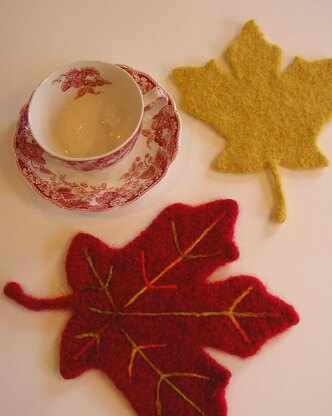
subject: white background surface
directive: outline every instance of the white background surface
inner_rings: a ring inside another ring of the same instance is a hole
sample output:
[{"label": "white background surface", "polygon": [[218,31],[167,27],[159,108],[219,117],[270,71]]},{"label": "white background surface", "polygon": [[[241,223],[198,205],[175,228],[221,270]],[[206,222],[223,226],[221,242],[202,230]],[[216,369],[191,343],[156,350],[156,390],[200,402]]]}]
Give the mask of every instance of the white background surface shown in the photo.
[{"label": "white background surface", "polygon": [[[239,176],[214,172],[209,165],[225,143],[209,126],[182,112],[183,127],[179,154],[164,180],[146,196],[130,206],[106,213],[85,214],[62,210],[37,196],[17,171],[11,143],[19,111],[38,82],[56,67],[79,59],[94,59],[126,64],[149,73],[178,99],[178,94],[168,75],[173,67],[184,65],[201,65],[213,57],[220,57],[246,21],[254,17],[269,41],[282,46],[285,66],[296,54],[310,60],[332,57],[332,4],[330,0],[285,0],[147,1],[100,1],[0,0],[0,192],[0,274],[1,292],[6,280],[16,280],[35,296],[54,296],[67,292],[63,261],[70,240],[79,230],[91,233],[110,244],[122,245],[131,239],[166,205],[180,201],[191,204],[198,204],[220,197],[234,198],[240,204],[240,214],[236,229],[236,240],[241,253],[238,261],[217,272],[215,278],[221,279],[243,273],[257,276],[276,294],[295,306],[301,317],[300,324],[265,345],[256,356],[242,360],[218,352],[213,355],[233,373],[226,395],[230,416],[328,416],[332,414],[331,378],[332,371],[331,296],[332,281],[331,264],[332,232],[332,167],[310,171],[292,171],[280,168],[288,204],[288,220],[281,226],[269,220],[274,198],[267,173]],[[67,415],[130,416],[135,414],[102,373],[91,371],[77,379],[66,381],[59,375],[57,343],[69,314],[58,312],[32,313],[0,296],[0,414],[4,416],[63,416]],[[318,143],[323,152],[332,160],[332,124],[321,132]]]}]

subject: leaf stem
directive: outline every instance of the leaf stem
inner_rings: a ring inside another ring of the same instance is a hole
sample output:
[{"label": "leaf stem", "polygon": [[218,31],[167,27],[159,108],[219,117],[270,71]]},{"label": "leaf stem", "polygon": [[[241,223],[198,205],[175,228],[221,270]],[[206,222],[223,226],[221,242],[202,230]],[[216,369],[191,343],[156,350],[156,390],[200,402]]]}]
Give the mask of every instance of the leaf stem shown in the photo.
[{"label": "leaf stem", "polygon": [[273,215],[274,219],[278,222],[281,223],[285,221],[287,214],[287,209],[284,191],[282,186],[281,179],[277,163],[270,162],[268,165],[272,173],[274,183],[275,199],[275,207]]},{"label": "leaf stem", "polygon": [[36,298],[25,293],[22,288],[18,283],[14,282],[10,282],[5,285],[4,292],[6,296],[12,299],[19,304],[30,310],[38,311],[47,310],[62,310],[70,309],[72,306],[73,295],[72,294],[61,297],[55,298]]}]

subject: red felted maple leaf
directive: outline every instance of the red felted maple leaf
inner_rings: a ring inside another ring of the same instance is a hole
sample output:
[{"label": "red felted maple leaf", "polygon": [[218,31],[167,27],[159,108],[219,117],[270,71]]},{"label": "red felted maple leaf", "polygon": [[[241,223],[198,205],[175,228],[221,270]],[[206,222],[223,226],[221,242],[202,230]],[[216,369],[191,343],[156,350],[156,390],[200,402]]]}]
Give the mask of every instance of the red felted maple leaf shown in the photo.
[{"label": "red felted maple leaf", "polygon": [[233,241],[234,226],[237,215],[237,204],[230,200],[220,200],[196,207],[177,204],[168,207],[137,238],[121,249],[109,247],[95,237],[80,233],[72,240],[66,260],[68,282],[72,290],[70,295],[54,299],[38,299],[25,295],[18,284],[11,282],[5,288],[5,294],[31,310],[54,309],[72,309],[72,315],[62,335],[60,354],[60,369],[64,378],[76,377],[92,367],[104,371],[119,390],[123,392],[139,416],[222,416],[226,415],[224,392],[230,376],[229,371],[218,364],[202,348],[206,346],[216,348],[243,357],[254,354],[265,341],[298,322],[298,316],[292,307],[270,294],[257,279],[249,276],[239,276],[215,283],[207,283],[206,278],[218,267],[236,259],[238,251]]}]

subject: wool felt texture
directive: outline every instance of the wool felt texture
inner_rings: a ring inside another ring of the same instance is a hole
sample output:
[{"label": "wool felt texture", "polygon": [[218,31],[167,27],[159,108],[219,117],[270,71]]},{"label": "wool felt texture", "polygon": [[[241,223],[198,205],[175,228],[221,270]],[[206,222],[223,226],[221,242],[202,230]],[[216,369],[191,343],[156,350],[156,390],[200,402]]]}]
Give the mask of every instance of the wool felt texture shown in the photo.
[{"label": "wool felt texture", "polygon": [[293,307],[269,293],[258,279],[244,275],[233,277],[214,283],[208,283],[207,279],[217,268],[237,259],[239,254],[233,238],[238,209],[233,200],[217,200],[197,207],[180,204],[170,205],[134,240],[122,248],[110,247],[95,237],[82,233],[75,236],[70,245],[66,261],[67,280],[72,293],[56,299],[39,299],[25,294],[17,283],[11,282],[5,286],[5,295],[31,310],[69,309],[73,312],[62,334],[60,350],[60,370],[65,379],[75,378],[92,367],[103,371],[128,400],[138,416],[225,416],[227,412],[224,394],[231,373],[215,361],[204,351],[204,347],[213,347],[244,358],[255,354],[264,342],[298,322],[298,316]]},{"label": "wool felt texture", "polygon": [[276,203],[274,217],[276,221],[283,222],[286,218],[286,204],[278,167],[280,165],[293,169],[326,167],[329,161],[320,151],[315,143],[322,126],[332,118],[332,59],[309,62],[297,56],[282,74],[280,73],[281,49],[267,42],[254,21],[249,21],[243,28],[240,35],[229,47],[225,57],[230,67],[230,71],[220,66],[216,60],[212,60],[202,67],[181,67],[173,70],[172,76],[181,93],[183,109],[211,124],[227,141],[227,147],[215,160],[215,168],[220,171],[234,173],[251,173],[267,169],[271,171],[275,190]]}]

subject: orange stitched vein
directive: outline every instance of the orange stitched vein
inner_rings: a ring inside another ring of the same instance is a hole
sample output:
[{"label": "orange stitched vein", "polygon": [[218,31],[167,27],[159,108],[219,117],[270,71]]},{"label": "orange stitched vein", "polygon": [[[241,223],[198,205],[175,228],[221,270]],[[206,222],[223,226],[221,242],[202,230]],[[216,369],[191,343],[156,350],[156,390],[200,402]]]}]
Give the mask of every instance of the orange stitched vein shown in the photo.
[{"label": "orange stitched vein", "polygon": [[[96,332],[91,335],[91,340],[87,343],[74,355],[73,359],[76,360],[80,358],[83,354],[97,342],[97,346],[99,344],[100,336],[108,327],[110,325],[110,321],[101,328]],[[91,333],[86,333],[82,334],[76,335],[76,338],[80,338],[89,337]],[[99,334],[99,338],[98,336],[97,334]]]},{"label": "orange stitched vein", "polygon": [[85,288],[86,290],[93,291],[104,291],[106,287],[107,288],[108,288],[112,275],[113,270],[113,266],[110,266],[109,274],[105,282],[104,284],[103,282],[103,286],[95,287],[89,287],[89,286]]},{"label": "orange stitched vein", "polygon": [[104,283],[103,281],[96,270],[91,258],[87,251],[88,250],[84,250],[84,253],[87,261],[92,272],[94,277],[96,278],[100,285],[100,286],[104,291],[112,306],[114,311],[117,309],[114,301],[108,287],[110,280],[112,275],[113,267],[111,264],[108,277]]},{"label": "orange stitched vein", "polygon": [[[190,399],[174,384],[168,379],[169,374],[165,374],[157,367],[153,363],[147,356],[142,349],[139,349],[137,344],[133,341],[127,332],[123,328],[119,328],[124,335],[132,347],[137,350],[137,352],[159,377],[163,381],[164,381],[175,391],[191,406],[201,415],[204,416],[204,412]],[[162,415],[159,413],[157,399],[158,401],[158,387],[157,389],[157,394],[156,403],[158,415]],[[201,375],[195,375],[203,379],[208,379],[208,377]],[[189,374],[196,374],[194,373],[183,373],[185,376]],[[173,373],[176,374],[182,374],[180,373]]]},{"label": "orange stitched vein", "polygon": [[[235,309],[242,300],[254,289],[250,286],[239,296],[234,301],[229,309],[225,311],[210,311],[202,312],[190,311],[182,312],[184,311],[175,312],[123,312],[119,311],[116,313],[120,316],[131,316],[154,317],[166,316],[189,317],[198,317],[223,316],[228,317],[246,342],[251,343],[251,342],[247,335],[236,319],[237,318],[261,318],[270,317],[274,318],[278,316],[278,313],[274,312],[236,312]],[[93,307],[89,307],[90,311],[95,313],[108,315],[112,315],[115,313],[110,310],[103,310]],[[84,352],[91,346],[93,345],[96,340],[92,339],[89,343],[89,347],[84,348]],[[81,334],[80,338],[87,336],[92,336],[91,332],[86,334]],[[93,337],[96,338],[96,333],[93,333]],[[82,356],[82,353],[78,354]]]},{"label": "orange stitched vein", "polygon": [[[113,266],[110,266],[108,277],[104,283],[95,268],[91,258],[87,251],[88,250],[84,250],[84,254],[91,270],[93,275],[99,283],[101,288],[105,293],[113,309],[113,312],[116,313],[117,309],[114,301],[108,287],[110,280],[112,276]],[[76,335],[76,339],[81,339],[89,337],[92,339],[88,342],[74,355],[73,359],[76,360],[86,352],[90,348],[96,343],[99,345],[100,341],[101,334],[107,329],[111,322],[107,322],[102,328],[95,332],[84,333]]]},{"label": "orange stitched vein", "polygon": [[82,333],[75,336],[76,339],[93,338],[95,338],[98,346],[99,346],[100,340],[100,332],[88,332],[86,333]]},{"label": "orange stitched vein", "polygon": [[[190,253],[199,243],[225,216],[226,212],[222,212],[222,213],[218,215],[216,219],[207,227],[203,231],[199,236],[187,249],[183,251],[183,255],[180,255],[167,266],[156,276],[150,280],[150,284],[152,285],[158,281],[162,277],[170,270],[184,259],[184,257]],[[149,287],[145,286],[137,292],[125,305],[125,308],[132,304],[136,301],[138,297],[142,295]]]},{"label": "orange stitched vein", "polygon": [[239,297],[235,299],[229,310],[230,314],[229,317],[235,327],[236,328],[247,343],[251,343],[251,341],[244,330],[243,329],[235,318],[235,313],[234,311],[237,305],[250,293],[253,288],[251,285],[250,287],[242,293]]},{"label": "orange stitched vein", "polygon": [[146,271],[145,260],[145,254],[143,250],[141,253],[141,257],[142,273],[145,284],[149,289],[176,289],[177,287],[178,286],[174,284],[166,285],[154,285],[148,280]]},{"label": "orange stitched vein", "polygon": [[158,348],[162,348],[167,346],[167,344],[148,344],[146,345],[140,345],[136,347],[132,346],[132,351],[130,361],[128,368],[128,372],[130,377],[132,376],[132,371],[134,360],[136,355],[139,350],[149,349]]},{"label": "orange stitched vein", "polygon": [[[151,317],[168,316],[191,317],[198,317],[223,316],[230,317],[230,315],[241,318],[254,318],[273,317],[277,317],[279,314],[271,312],[239,312],[227,310],[228,311],[211,311],[201,312],[191,311],[156,312],[117,312],[117,315],[122,316],[134,316]],[[97,308],[93,307],[89,307],[89,311],[99,314],[112,315],[115,313],[110,310],[104,310]]]},{"label": "orange stitched vein", "polygon": [[211,253],[197,254],[193,255],[185,254],[182,250],[180,246],[180,244],[176,228],[175,222],[173,219],[171,223],[174,243],[177,250],[181,257],[185,259],[196,259],[203,258],[212,257],[220,255],[222,251]]},{"label": "orange stitched vein", "polygon": [[[160,396],[160,389],[162,382],[167,380],[172,377],[193,377],[202,379],[207,380],[210,378],[196,373],[182,373],[178,372],[180,373],[175,373],[163,374],[158,381],[157,390],[156,404],[157,410],[158,415],[161,416],[161,409],[162,411]],[[191,405],[199,414],[204,416],[205,414],[196,404],[189,399],[189,401]],[[182,398],[181,390],[176,390],[181,396]],[[178,388],[175,385],[176,389]]]},{"label": "orange stitched vein", "polygon": [[[191,311],[181,312],[183,311],[175,312],[122,312],[118,312],[118,315],[123,316],[131,316],[154,317],[167,316],[190,317],[196,317],[225,316],[229,318],[235,327],[246,342],[251,343],[251,341],[244,330],[239,323],[236,318],[253,318],[276,317],[279,315],[273,312],[236,312],[235,309],[244,298],[254,289],[251,285],[244,291],[235,299],[230,307],[228,311],[209,311],[201,312]],[[97,308],[90,307],[89,310],[96,313],[103,314],[107,314],[112,315],[114,312],[106,310],[101,310]]]}]

